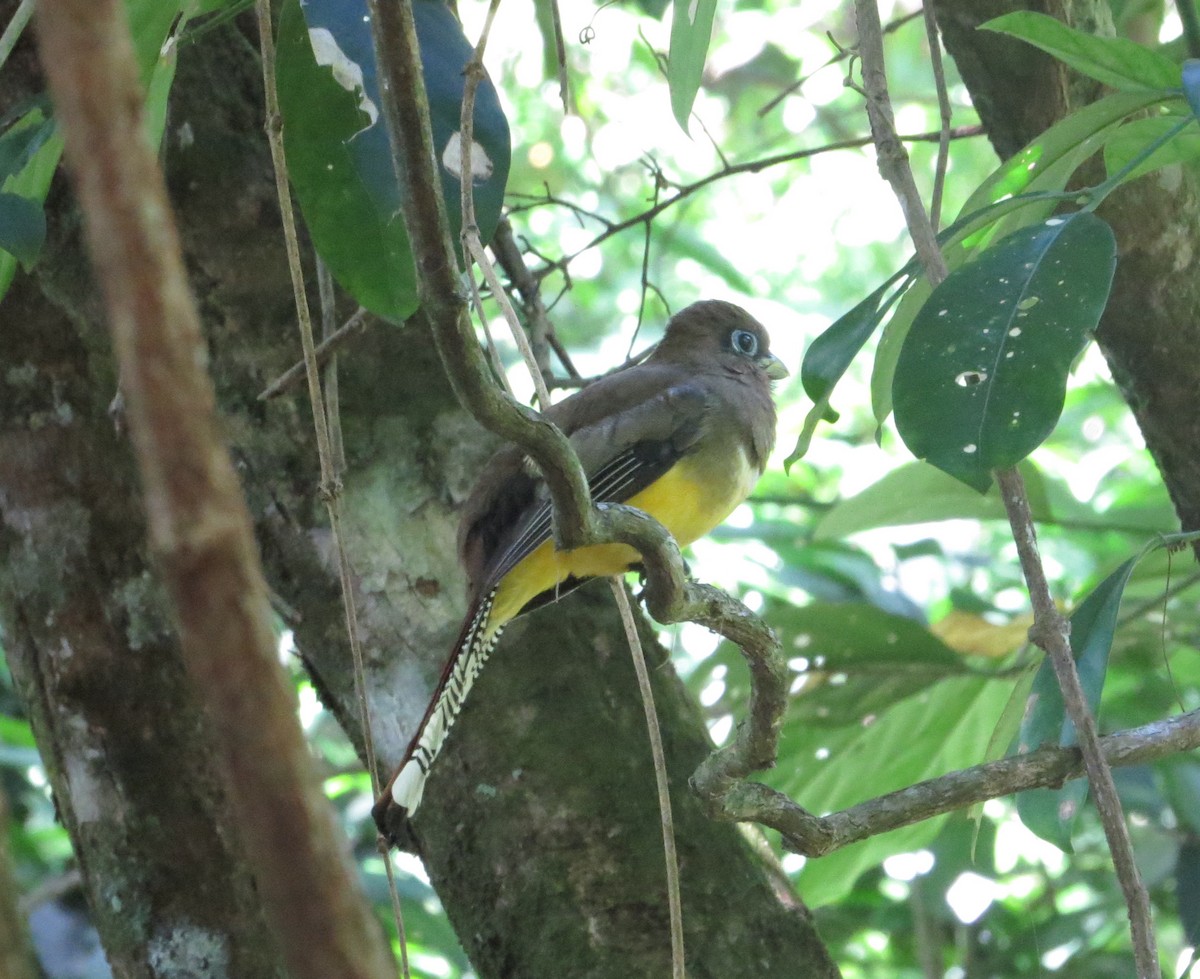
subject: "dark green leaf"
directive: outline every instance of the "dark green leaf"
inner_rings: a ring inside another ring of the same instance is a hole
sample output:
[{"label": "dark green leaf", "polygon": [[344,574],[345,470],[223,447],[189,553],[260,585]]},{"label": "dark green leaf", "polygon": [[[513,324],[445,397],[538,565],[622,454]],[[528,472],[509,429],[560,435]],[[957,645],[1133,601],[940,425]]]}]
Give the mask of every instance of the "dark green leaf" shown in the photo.
[{"label": "dark green leaf", "polygon": [[43,207],[40,202],[9,193],[0,193],[0,248],[14,256],[27,269],[36,262],[45,238],[46,227]]},{"label": "dark green leaf", "polygon": [[1189,835],[1179,849],[1175,875],[1179,918],[1184,931],[1186,945],[1194,947],[1200,944],[1200,837]]},{"label": "dark green leaf", "polygon": [[1013,233],[971,263],[950,274],[917,315],[899,358],[893,389],[897,428],[911,452],[983,493],[991,483],[991,470],[1017,464],[1050,434],[1062,410],[1068,371],[1103,312],[1115,267],[1116,243],[1109,226],[1089,212],[1077,212]]},{"label": "dark green leaf", "polygon": [[1049,16],[1031,11],[1017,11],[986,22],[980,27],[1022,39],[1056,57],[1080,72],[1118,90],[1176,90],[1180,84],[1180,68],[1168,58],[1125,38],[1101,37],[1076,30]]},{"label": "dark green leaf", "polygon": [[52,119],[46,118],[40,110],[34,110],[9,129],[0,139],[0,185],[9,177],[19,173],[55,131],[55,125]]},{"label": "dark green leaf", "polygon": [[[1096,588],[1071,616],[1071,648],[1087,703],[1094,715],[1098,709],[1122,595],[1139,558],[1134,557],[1125,562]],[[1076,741],[1074,725],[1067,716],[1057,678],[1048,656],[1037,671],[1018,739],[1017,751],[1023,754],[1044,744],[1073,745]],[[1040,789],[1018,794],[1018,814],[1032,832],[1068,851],[1074,822],[1087,791],[1087,781],[1080,778],[1058,789]]]},{"label": "dark green leaf", "polygon": [[829,326],[807,348],[801,368],[801,380],[807,394],[816,403],[827,396],[892,306],[903,293],[912,280],[908,279],[889,294],[892,282],[887,283]]},{"label": "dark green leaf", "polygon": [[[412,253],[399,215],[400,203],[385,126],[378,113],[379,97],[373,50],[365,4],[312,0],[301,8],[293,1],[285,5],[280,21],[277,71],[290,176],[316,246],[341,284],[365,306],[391,319],[403,319],[417,307]],[[464,67],[473,52],[448,7],[436,0],[416,0],[414,7],[444,197],[456,242],[461,224],[461,185],[455,174]],[[477,89],[473,159],[477,175],[474,191],[477,223],[486,242],[497,225],[510,159],[508,129],[493,86],[486,79]]]},{"label": "dark green leaf", "polygon": [[716,0],[674,0],[671,36],[667,72],[672,108],[677,122],[686,133],[689,128],[688,123],[693,104],[700,85],[712,31]]}]

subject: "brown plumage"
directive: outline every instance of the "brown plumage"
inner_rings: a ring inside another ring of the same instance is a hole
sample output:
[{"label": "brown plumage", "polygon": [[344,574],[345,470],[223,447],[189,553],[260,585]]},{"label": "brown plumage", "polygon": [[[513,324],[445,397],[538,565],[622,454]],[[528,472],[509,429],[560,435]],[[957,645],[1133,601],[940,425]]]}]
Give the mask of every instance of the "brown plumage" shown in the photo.
[{"label": "brown plumage", "polygon": [[[667,527],[682,546],[709,532],[746,498],[765,466],[775,438],[775,413],[769,382],[788,373],[770,352],[767,331],[741,308],[727,302],[707,301],[688,306],[671,320],[662,341],[646,361],[596,382],[544,412],[570,438],[597,502],[625,502],[647,511]],[[550,538],[550,505],[544,483],[514,446],[499,451],[482,472],[461,516],[459,556],[468,577],[468,610],[463,629],[404,760],[374,808],[381,830],[393,805],[410,815],[419,804],[425,777],[478,672],[507,622],[522,612],[558,598],[589,577],[621,573],[638,562],[637,552],[623,545],[604,545],[560,553]]]}]

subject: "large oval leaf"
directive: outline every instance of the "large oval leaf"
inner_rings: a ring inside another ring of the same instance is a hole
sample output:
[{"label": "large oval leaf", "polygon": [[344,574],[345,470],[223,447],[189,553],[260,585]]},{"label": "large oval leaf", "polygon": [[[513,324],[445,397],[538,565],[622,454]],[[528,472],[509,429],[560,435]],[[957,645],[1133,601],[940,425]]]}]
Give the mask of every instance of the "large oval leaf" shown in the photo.
[{"label": "large oval leaf", "polygon": [[[400,198],[384,123],[379,113],[379,89],[366,5],[362,0],[308,0],[301,8],[295,1],[285,4],[279,26],[277,74],[289,173],[315,245],[339,282],[367,308],[390,319],[401,320],[417,308],[417,292],[411,252],[400,214]],[[456,241],[461,228],[459,126],[466,64],[473,52],[452,12],[439,0],[415,0],[413,7],[421,50],[435,146],[451,229]],[[472,166],[477,223],[486,242],[498,223],[510,159],[509,131],[494,88],[485,78],[476,93]]]},{"label": "large oval leaf", "polygon": [[1110,227],[1090,212],[1077,212],[1022,229],[1004,239],[973,262],[952,272],[935,290],[916,317],[899,356],[892,392],[897,427],[907,447],[916,455],[983,493],[990,484],[992,470],[1017,464],[1050,434],[1062,410],[1068,371],[1105,308],[1115,266],[1116,244]]}]

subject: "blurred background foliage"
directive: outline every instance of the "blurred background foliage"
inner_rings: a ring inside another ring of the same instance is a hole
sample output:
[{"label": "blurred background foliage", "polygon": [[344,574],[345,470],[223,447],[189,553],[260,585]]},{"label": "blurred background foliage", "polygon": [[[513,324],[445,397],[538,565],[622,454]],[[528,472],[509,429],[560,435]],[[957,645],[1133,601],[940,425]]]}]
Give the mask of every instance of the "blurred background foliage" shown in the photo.
[{"label": "blurred background foliage", "polygon": [[[559,337],[584,375],[601,372],[657,339],[670,313],[701,297],[732,298],[764,322],[793,377],[779,386],[779,454],[750,501],[688,556],[694,574],[740,594],[776,630],[790,656],[795,694],[770,782],[816,812],[829,811],[1009,751],[1040,653],[1027,644],[1028,603],[998,498],[979,495],[907,455],[890,423],[878,428],[870,396],[870,351],[854,362],[835,398],[840,420],[820,426],[809,453],[785,475],[782,468],[809,408],[796,376],[805,346],[910,257],[901,214],[867,147],[821,149],[868,136],[861,97],[847,86],[839,47],[856,39],[849,7],[831,0],[741,0],[721,4],[688,134],[674,120],[662,64],[671,29],[664,1],[561,5],[572,111],[563,113],[545,0],[505,0],[485,58],[513,135],[507,213],[541,286]],[[849,977],[1127,976],[1129,967],[1127,922],[1098,821],[1085,806],[1061,849],[1032,834],[1006,798],[807,861],[768,843],[816,917],[835,958]],[[1091,347],[1078,359],[1058,429],[1024,466],[1055,598],[1068,610],[1149,539],[1178,527],[1166,493],[1100,355]],[[1099,715],[1104,732],[1136,726],[1200,704],[1195,565],[1190,556],[1159,550],[1137,565],[1124,597]],[[71,906],[71,857],[8,675],[0,666],[0,784],[8,803],[9,866],[49,976],[93,977],[108,973]],[[1185,973],[1200,929],[1200,762],[1185,756],[1117,773],[1142,873],[1151,890],[1163,959]],[[302,719],[328,772],[327,789],[354,841],[369,892],[391,927],[383,870],[369,818],[370,786],[347,742],[297,668]],[[722,743],[745,708],[749,684],[738,653],[695,626],[663,630],[675,664],[703,706],[715,741]],[[916,7],[883,2],[889,80],[901,135],[932,133],[940,126],[926,34]],[[466,977],[471,970],[418,862],[401,856],[400,886],[415,976]],[[984,135],[972,135],[951,144],[943,212],[952,215],[997,163]],[[936,143],[908,142],[917,181],[927,196],[933,188]],[[954,127],[978,125],[964,87],[946,60]],[[619,228],[674,191],[728,171],[645,223]],[[477,37],[486,4],[459,2],[468,39]],[[179,39],[230,13],[230,6],[209,2]],[[532,388],[503,339],[500,351],[522,396]],[[1160,41],[1172,41],[1179,24],[1156,7]],[[506,335],[493,303],[493,336]],[[804,158],[754,164],[804,150]]]}]

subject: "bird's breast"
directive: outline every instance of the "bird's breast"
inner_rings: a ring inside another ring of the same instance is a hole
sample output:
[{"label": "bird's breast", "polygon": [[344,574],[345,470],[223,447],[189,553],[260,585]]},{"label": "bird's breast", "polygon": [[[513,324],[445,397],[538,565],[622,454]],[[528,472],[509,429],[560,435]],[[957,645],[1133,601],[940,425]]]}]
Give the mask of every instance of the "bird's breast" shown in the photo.
[{"label": "bird's breast", "polygon": [[[688,545],[714,529],[747,497],[761,474],[744,448],[714,456],[700,451],[682,458],[660,478],[624,502],[647,513],[663,524],[681,546]],[[518,614],[528,602],[570,578],[582,579],[622,574],[641,560],[635,549],[623,544],[596,545],[569,551],[558,551],[551,540],[545,542],[528,555],[504,578],[497,591],[491,621],[502,624]]]}]

